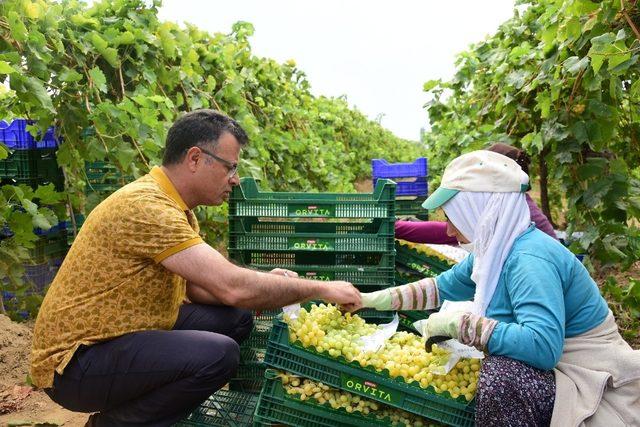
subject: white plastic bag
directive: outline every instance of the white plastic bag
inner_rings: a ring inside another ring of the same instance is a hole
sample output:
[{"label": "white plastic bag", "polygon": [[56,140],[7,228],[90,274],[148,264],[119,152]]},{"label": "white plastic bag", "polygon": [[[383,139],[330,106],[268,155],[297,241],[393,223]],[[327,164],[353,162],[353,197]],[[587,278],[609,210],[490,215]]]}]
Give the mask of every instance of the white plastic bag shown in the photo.
[{"label": "white plastic bag", "polygon": [[296,320],[298,318],[301,308],[300,304],[295,304],[289,305],[282,308],[284,314],[289,316],[288,317],[292,320]]},{"label": "white plastic bag", "polygon": [[362,351],[372,351],[376,352],[383,348],[386,340],[390,338],[396,333],[399,323],[399,318],[396,312],[393,319],[389,324],[380,325],[380,329],[369,335],[361,337],[360,341],[362,344]]}]

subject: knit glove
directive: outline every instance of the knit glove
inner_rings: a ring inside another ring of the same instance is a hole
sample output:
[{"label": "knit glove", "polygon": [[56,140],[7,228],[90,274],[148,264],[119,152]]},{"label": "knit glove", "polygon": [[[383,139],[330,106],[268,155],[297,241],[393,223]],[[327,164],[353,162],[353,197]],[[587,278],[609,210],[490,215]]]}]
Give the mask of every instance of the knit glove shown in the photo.
[{"label": "knit glove", "polygon": [[463,344],[474,347],[481,351],[485,351],[486,346],[497,323],[495,320],[480,316],[468,312],[454,311],[449,312],[439,312],[431,314],[422,324],[422,334],[427,340],[432,337],[441,336],[446,336],[456,339]]}]

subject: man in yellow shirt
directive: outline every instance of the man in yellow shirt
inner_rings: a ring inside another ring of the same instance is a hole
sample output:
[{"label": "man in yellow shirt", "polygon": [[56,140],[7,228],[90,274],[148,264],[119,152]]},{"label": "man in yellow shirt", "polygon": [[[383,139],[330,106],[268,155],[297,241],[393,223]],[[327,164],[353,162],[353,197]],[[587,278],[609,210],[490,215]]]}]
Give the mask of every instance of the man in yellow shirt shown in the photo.
[{"label": "man in yellow shirt", "polygon": [[[44,299],[35,325],[31,363],[31,376],[36,385],[43,388],[54,401],[71,410],[98,413],[91,416],[89,426],[169,426],[182,418],[233,376],[239,363],[239,345],[252,330],[252,318],[248,309],[277,308],[307,299],[319,299],[338,304],[360,304],[360,293],[348,282],[323,282],[298,279],[296,273],[280,269],[264,273],[235,266],[203,241],[192,209],[200,205],[215,206],[227,200],[233,186],[238,185],[237,167],[241,148],[249,142],[246,134],[234,120],[214,110],[199,110],[186,114],[176,121],[168,132],[162,167],[154,167],[149,174],[113,193],[90,213]],[[183,304],[186,295],[191,303]]]}]

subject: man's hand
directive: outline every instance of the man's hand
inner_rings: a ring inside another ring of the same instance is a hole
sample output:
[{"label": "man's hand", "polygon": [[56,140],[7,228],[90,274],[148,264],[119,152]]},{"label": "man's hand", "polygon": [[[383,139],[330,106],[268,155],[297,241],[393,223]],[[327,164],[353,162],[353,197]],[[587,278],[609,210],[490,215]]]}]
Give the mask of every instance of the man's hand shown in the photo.
[{"label": "man's hand", "polygon": [[362,305],[360,293],[351,283],[342,281],[333,281],[329,282],[317,282],[320,286],[318,292],[318,297],[327,302],[337,304],[350,311],[349,307],[359,307]]},{"label": "man's hand", "polygon": [[[352,313],[361,309],[365,307],[365,306],[362,302],[359,304],[344,304],[339,307],[343,312],[352,312]],[[366,294],[361,293],[361,298]]]},{"label": "man's hand", "polygon": [[298,277],[298,273],[295,272],[290,270],[279,268],[275,268],[268,273],[272,274],[279,275],[287,277]]}]

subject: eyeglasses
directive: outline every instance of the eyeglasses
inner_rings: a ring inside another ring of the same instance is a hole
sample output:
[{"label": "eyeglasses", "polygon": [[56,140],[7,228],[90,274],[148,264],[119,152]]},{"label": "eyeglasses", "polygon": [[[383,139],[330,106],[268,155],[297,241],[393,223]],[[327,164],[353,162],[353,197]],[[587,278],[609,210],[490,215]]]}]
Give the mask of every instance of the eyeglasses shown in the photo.
[{"label": "eyeglasses", "polygon": [[234,163],[224,159],[200,147],[198,147],[204,154],[208,155],[224,165],[228,170],[227,178],[231,178],[232,177],[237,173],[238,169],[238,163]]}]

